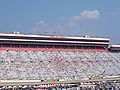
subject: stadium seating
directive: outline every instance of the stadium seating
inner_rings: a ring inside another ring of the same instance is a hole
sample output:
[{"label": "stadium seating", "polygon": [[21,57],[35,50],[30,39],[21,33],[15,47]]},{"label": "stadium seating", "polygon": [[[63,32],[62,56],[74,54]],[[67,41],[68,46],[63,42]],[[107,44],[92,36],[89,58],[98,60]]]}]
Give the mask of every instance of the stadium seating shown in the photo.
[{"label": "stadium seating", "polygon": [[5,49],[0,50],[0,78],[1,80],[12,79],[28,80],[32,79],[37,79],[44,80],[48,79],[71,80],[78,78],[80,79],[85,78],[103,77],[104,76],[116,75],[120,74],[120,52],[111,52],[104,50],[96,49],[92,50],[92,49],[87,50],[77,49],[71,50],[73,49],[44,49],[42,48],[38,49],[34,49],[12,48],[3,50]]}]

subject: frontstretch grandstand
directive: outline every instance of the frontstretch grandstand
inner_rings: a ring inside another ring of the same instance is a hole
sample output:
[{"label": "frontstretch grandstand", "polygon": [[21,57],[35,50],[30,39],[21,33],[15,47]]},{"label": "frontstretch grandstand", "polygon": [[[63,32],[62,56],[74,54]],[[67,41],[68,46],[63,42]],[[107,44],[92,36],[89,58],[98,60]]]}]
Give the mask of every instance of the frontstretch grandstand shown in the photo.
[{"label": "frontstretch grandstand", "polygon": [[83,37],[73,37],[57,36],[39,35],[35,35],[15,34],[8,34],[0,33],[0,80],[60,80],[58,81],[65,80],[77,80],[89,78],[98,78],[103,77],[120,75],[120,46],[118,45],[110,45],[109,40],[108,38],[103,38]]}]

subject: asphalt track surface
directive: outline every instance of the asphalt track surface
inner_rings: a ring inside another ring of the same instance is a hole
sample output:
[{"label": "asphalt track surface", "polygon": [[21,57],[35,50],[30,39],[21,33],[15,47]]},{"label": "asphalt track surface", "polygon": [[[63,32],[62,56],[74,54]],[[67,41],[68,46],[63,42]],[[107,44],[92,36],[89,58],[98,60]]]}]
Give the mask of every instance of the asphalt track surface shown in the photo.
[{"label": "asphalt track surface", "polygon": [[115,77],[103,78],[96,79],[82,80],[78,80],[64,81],[45,81],[41,82],[41,80],[0,80],[0,86],[13,86],[26,85],[39,85],[52,84],[68,84],[75,83],[73,84],[80,83],[84,83],[91,82],[95,82],[99,81],[97,82],[103,81],[107,81],[120,80],[120,76]]}]

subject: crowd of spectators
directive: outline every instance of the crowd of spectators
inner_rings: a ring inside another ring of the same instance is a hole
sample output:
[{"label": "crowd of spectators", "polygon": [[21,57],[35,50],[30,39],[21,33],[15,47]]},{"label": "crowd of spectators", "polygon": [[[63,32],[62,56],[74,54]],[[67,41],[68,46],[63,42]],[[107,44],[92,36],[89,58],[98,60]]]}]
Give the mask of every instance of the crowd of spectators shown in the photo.
[{"label": "crowd of spectators", "polygon": [[21,80],[44,80],[48,79],[57,80],[70,80],[77,79],[90,78],[105,77],[103,76],[119,75],[120,73],[120,52],[116,52],[100,51],[100,52],[96,50],[97,51],[80,51],[60,50],[62,51],[52,50],[52,51],[48,49],[47,51],[43,50],[37,51],[33,50],[29,51],[25,50],[19,51],[21,50],[1,50],[0,53],[0,79],[3,80],[12,80],[16,79]]},{"label": "crowd of spectators", "polygon": [[0,86],[0,90],[120,90],[120,81],[107,81],[103,82],[95,82],[83,83],[79,84],[81,83],[77,84],[79,83],[71,84],[52,84],[48,85],[50,84],[42,85],[31,85],[23,86],[25,85],[19,86]]}]

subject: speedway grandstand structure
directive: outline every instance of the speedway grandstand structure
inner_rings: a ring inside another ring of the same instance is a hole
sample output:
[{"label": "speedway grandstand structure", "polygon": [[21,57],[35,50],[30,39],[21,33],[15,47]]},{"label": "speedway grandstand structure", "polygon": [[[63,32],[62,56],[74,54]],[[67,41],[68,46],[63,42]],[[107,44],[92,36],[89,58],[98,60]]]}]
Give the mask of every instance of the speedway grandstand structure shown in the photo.
[{"label": "speedway grandstand structure", "polygon": [[27,34],[29,35],[17,33],[10,34],[0,33],[0,80],[40,80],[42,81],[47,80],[52,81],[50,80],[61,81],[84,80],[85,79],[94,79],[112,76],[119,76],[120,74],[120,45],[110,45],[110,41],[109,38],[99,38],[87,36],[83,37],[68,37],[64,36],[44,35],[33,35]]}]

